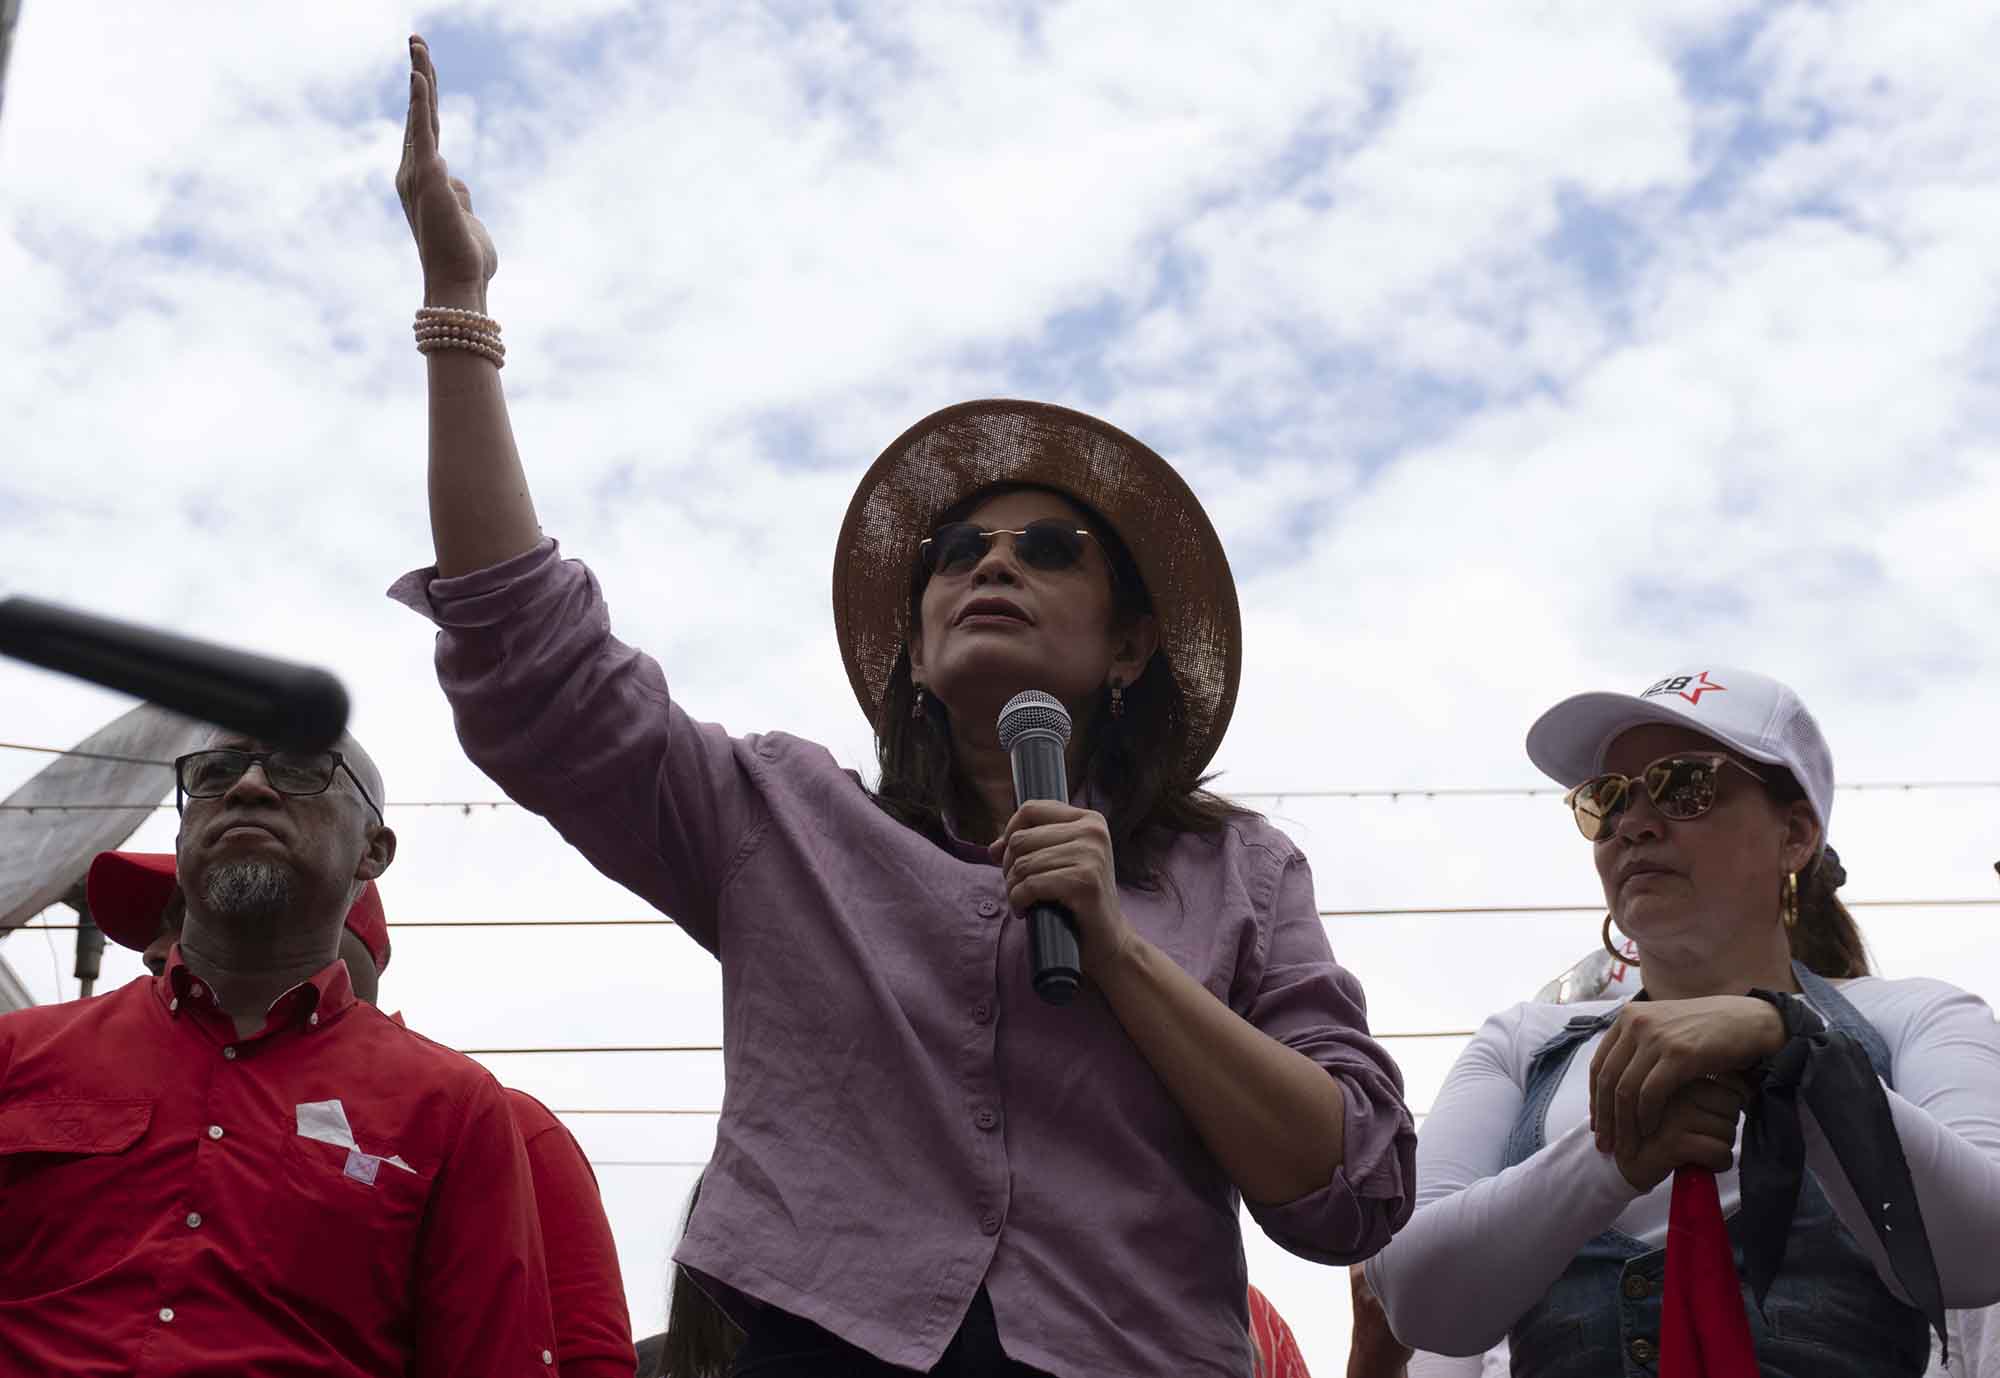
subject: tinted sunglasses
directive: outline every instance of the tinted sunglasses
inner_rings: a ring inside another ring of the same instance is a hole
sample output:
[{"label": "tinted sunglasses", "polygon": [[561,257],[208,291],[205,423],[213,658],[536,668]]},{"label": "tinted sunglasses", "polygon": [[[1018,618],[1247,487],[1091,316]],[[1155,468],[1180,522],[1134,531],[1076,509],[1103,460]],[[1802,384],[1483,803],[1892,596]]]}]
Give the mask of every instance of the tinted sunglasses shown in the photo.
[{"label": "tinted sunglasses", "polygon": [[1586,839],[1596,841],[1610,833],[1617,816],[1630,801],[1633,786],[1639,786],[1663,816],[1673,821],[1688,821],[1705,815],[1716,803],[1718,777],[1725,766],[1734,767],[1763,786],[1765,778],[1724,753],[1668,755],[1649,764],[1636,777],[1607,772],[1587,780],[1570,790],[1563,801],[1570,807],[1579,830]]},{"label": "tinted sunglasses", "polygon": [[1026,566],[1045,572],[1058,572],[1075,568],[1081,561],[1086,541],[1096,539],[1090,531],[1074,527],[1059,517],[1031,521],[1025,528],[985,530],[968,521],[945,524],[918,544],[919,562],[930,575],[967,573],[987,556],[996,537],[1003,535],[1013,537],[1015,553]]}]

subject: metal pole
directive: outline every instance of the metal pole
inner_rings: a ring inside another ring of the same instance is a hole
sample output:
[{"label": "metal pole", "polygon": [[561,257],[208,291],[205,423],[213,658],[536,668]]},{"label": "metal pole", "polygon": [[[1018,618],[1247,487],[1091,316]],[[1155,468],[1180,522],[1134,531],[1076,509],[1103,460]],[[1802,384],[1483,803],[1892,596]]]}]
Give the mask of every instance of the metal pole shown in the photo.
[{"label": "metal pole", "polygon": [[14,32],[20,12],[20,0],[0,0],[0,105],[4,105],[5,76]]},{"label": "metal pole", "polygon": [[106,940],[102,931],[97,927],[86,903],[75,902],[79,918],[76,937],[76,954],[74,975],[79,984],[79,998],[90,997],[101,972],[101,962]]}]

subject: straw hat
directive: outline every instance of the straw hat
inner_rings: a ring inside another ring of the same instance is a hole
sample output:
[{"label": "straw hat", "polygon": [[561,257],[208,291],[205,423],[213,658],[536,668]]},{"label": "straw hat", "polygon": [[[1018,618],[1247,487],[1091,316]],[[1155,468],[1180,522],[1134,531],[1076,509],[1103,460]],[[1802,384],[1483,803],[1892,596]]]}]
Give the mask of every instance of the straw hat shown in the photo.
[{"label": "straw hat", "polygon": [[1186,482],[1148,446],[1101,420],[1049,403],[996,399],[961,403],[927,416],[890,444],[861,479],[843,522],[836,551],[832,590],[837,638],[852,688],[871,723],[876,722],[890,677],[908,636],[908,598],[917,548],[947,509],[978,491],[999,484],[1031,484],[1063,492],[1102,514],[1132,553],[1159,622],[1160,648],[1187,702],[1183,766],[1195,774],[1214,756],[1233,711],[1241,663],[1241,623],[1233,578],[1216,532]]}]

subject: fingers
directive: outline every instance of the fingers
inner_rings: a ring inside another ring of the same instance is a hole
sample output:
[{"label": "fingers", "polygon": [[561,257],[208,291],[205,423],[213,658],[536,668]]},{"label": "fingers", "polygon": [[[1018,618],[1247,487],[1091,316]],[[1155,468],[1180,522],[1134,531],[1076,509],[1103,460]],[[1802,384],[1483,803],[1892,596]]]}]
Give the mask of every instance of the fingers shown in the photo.
[{"label": "fingers", "polygon": [[429,114],[431,135],[433,144],[439,143],[440,129],[438,110],[438,95],[439,89],[436,70],[426,42],[419,36],[413,36],[411,45],[413,61],[424,76],[429,96]]},{"label": "fingers", "polygon": [[1656,1056],[1642,1074],[1636,1066],[1627,1070],[1627,1079],[1639,1078],[1639,1090],[1636,1099],[1636,1128],[1641,1135],[1649,1135],[1658,1130],[1667,1106],[1673,1094],[1691,1083],[1679,1064],[1664,1056]]},{"label": "fingers", "polygon": [[1718,1078],[1713,1080],[1699,1079],[1688,1083],[1678,1093],[1691,1104],[1710,1114],[1724,1117],[1732,1123],[1742,1111],[1747,1099],[1740,1084],[1732,1085],[1729,1079]]},{"label": "fingers", "polygon": [[1018,883],[1039,875],[1076,866],[1087,865],[1095,855],[1086,842],[1071,840],[1044,847],[1015,856],[1004,868],[1009,884]]},{"label": "fingers", "polygon": [[1102,816],[1059,801],[1036,800],[1023,804],[1009,820],[988,850],[990,857],[1003,863],[1025,851],[1048,845],[1067,836],[1066,825],[1094,820],[1102,827]]},{"label": "fingers", "polygon": [[1645,1137],[1641,1129],[1639,1110],[1642,1087],[1657,1061],[1657,1055],[1652,1048],[1633,1039],[1634,1047],[1620,1074],[1612,1099],[1612,1132],[1614,1144],[1623,1141],[1638,1142]]},{"label": "fingers", "polygon": [[1615,1099],[1617,1090],[1635,1050],[1636,1042],[1622,1017],[1606,1034],[1593,1058],[1591,1084],[1591,1125],[1596,1134],[1600,1151],[1615,1152]]},{"label": "fingers", "polygon": [[1681,1147],[1680,1160],[1719,1173],[1728,1171],[1733,1164],[1733,1135],[1717,1135],[1696,1133],[1688,1135]]},{"label": "fingers", "polygon": [[406,159],[414,168],[423,166],[438,156],[437,126],[434,111],[432,88],[417,59],[418,47],[413,40],[409,114],[406,126]]}]

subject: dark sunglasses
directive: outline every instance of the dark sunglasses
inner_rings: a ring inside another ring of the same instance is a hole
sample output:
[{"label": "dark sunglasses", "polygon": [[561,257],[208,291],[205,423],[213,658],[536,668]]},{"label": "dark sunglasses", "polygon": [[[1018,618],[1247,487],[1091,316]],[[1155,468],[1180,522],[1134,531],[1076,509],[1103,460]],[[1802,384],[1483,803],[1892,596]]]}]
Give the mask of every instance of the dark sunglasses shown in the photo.
[{"label": "dark sunglasses", "polygon": [[1582,782],[1565,796],[1579,830],[1586,839],[1596,841],[1610,833],[1618,814],[1629,804],[1633,785],[1639,786],[1662,815],[1673,821],[1688,821],[1705,815],[1716,803],[1718,778],[1724,766],[1732,766],[1764,786],[1764,777],[1722,752],[1665,756],[1645,766],[1637,777],[1608,772]]},{"label": "dark sunglasses", "polygon": [[1031,521],[1025,528],[985,530],[970,522],[948,522],[918,544],[918,559],[930,575],[964,573],[975,567],[989,552],[996,537],[1004,535],[1013,538],[1015,552],[1024,565],[1045,572],[1059,572],[1075,568],[1080,563],[1086,541],[1096,539],[1090,531],[1074,527],[1058,517]]},{"label": "dark sunglasses", "polygon": [[214,749],[185,754],[174,761],[177,786],[177,810],[183,807],[184,798],[220,798],[233,788],[253,765],[260,765],[271,789],[286,796],[309,796],[324,793],[331,785],[337,771],[345,771],[362,798],[385,824],[382,812],[338,750],[314,753],[254,752],[231,749]]}]

